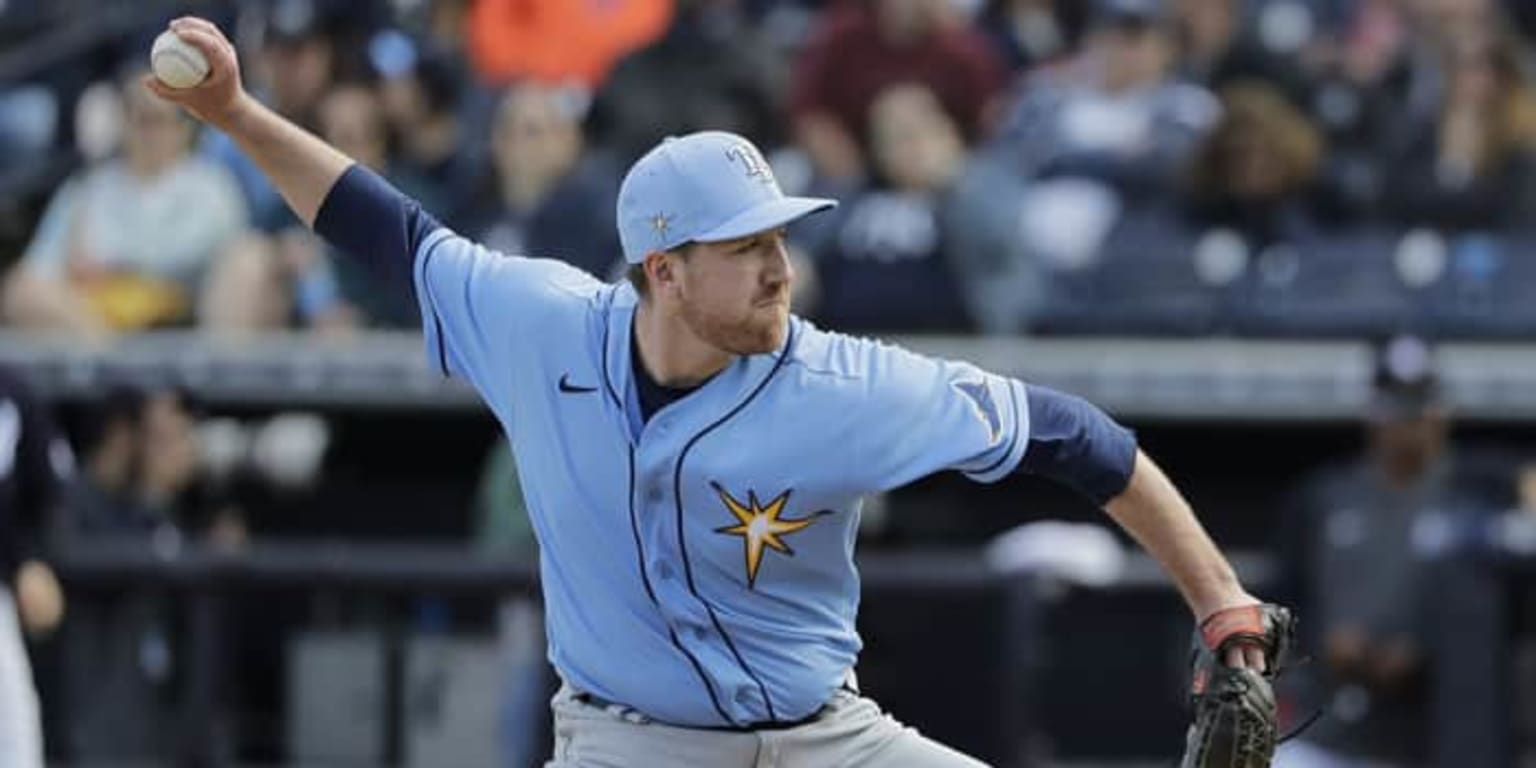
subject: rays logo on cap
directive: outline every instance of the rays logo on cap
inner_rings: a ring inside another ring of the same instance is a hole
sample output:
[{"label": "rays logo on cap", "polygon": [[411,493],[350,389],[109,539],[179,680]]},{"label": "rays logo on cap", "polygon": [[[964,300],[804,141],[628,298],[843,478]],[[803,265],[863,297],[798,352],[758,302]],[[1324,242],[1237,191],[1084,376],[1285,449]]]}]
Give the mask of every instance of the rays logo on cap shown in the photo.
[{"label": "rays logo on cap", "polygon": [[753,145],[742,143],[727,149],[725,154],[728,160],[741,166],[748,178],[755,178],[765,184],[772,185],[776,183],[769,165]]}]

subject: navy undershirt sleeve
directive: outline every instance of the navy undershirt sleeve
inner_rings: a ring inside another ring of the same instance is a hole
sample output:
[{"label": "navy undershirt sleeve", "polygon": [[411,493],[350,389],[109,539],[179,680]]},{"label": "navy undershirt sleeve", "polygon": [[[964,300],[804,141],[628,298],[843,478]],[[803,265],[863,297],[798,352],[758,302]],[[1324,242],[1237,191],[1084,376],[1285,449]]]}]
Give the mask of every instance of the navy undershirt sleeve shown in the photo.
[{"label": "navy undershirt sleeve", "polygon": [[359,164],[353,164],[341,176],[324,199],[315,219],[314,230],[333,245],[355,259],[390,289],[403,291],[415,301],[413,263],[420,244],[432,232],[442,227],[441,223],[412,199],[398,191],[379,175]]},{"label": "navy undershirt sleeve", "polygon": [[1027,385],[1030,437],[1027,449],[1017,471],[1022,473],[1040,475],[1068,485],[1102,507],[1126,489],[1134,469],[1137,447],[1133,433],[1113,420],[1101,410],[1081,398],[1044,387]]}]

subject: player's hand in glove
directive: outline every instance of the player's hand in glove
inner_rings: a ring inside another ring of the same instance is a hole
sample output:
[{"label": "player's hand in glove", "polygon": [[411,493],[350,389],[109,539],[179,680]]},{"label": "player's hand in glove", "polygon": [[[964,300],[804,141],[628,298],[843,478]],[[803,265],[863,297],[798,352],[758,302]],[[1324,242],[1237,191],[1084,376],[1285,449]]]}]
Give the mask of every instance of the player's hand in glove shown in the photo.
[{"label": "player's hand in glove", "polygon": [[1272,681],[1283,667],[1294,640],[1295,622],[1289,610],[1276,605],[1261,604],[1224,609],[1205,619],[1195,633],[1191,689],[1194,716],[1180,768],[1269,768],[1276,745],[1277,711]]}]

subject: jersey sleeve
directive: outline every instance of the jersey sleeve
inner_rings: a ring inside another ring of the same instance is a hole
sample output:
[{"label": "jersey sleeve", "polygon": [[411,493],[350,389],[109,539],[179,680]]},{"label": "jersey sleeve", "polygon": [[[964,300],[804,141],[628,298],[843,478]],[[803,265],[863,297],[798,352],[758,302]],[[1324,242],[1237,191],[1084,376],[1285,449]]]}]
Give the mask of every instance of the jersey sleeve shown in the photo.
[{"label": "jersey sleeve", "polygon": [[315,219],[315,230],[394,289],[410,293],[420,308],[428,357],[441,373],[466,379],[484,394],[501,393],[509,385],[493,362],[517,361],[559,313],[578,305],[600,285],[595,279],[564,262],[500,255],[456,234],[376,174],[355,164],[336,181]]},{"label": "jersey sleeve", "polygon": [[559,316],[570,307],[582,304],[600,283],[586,273],[561,261],[502,255],[466,239],[445,228],[439,228],[425,239],[415,259],[414,282],[421,313],[428,358],[442,373],[467,380],[483,390],[489,382],[498,356],[518,357],[520,347],[536,341],[559,322]]},{"label": "jersey sleeve", "polygon": [[1019,465],[1029,441],[1030,429],[1027,390],[1021,382],[987,372],[971,364],[930,358],[890,345],[872,344],[868,353],[866,383],[867,440],[863,440],[859,465],[874,473],[871,485],[880,490],[888,490],[941,470],[958,470],[974,481],[991,483],[1009,474]]}]

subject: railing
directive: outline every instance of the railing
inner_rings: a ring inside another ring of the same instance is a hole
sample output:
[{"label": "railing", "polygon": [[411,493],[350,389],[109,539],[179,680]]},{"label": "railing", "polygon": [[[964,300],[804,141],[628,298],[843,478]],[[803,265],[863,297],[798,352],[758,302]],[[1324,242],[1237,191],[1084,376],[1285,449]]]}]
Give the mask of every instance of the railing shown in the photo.
[{"label": "railing", "polygon": [[[1123,416],[1181,420],[1308,421],[1358,419],[1369,397],[1371,370],[1369,349],[1364,343],[1280,341],[990,338],[917,336],[894,339],[920,352],[971,361],[991,371],[1078,393]],[[341,340],[282,334],[238,340],[217,339],[194,333],[166,332],[126,338],[108,346],[91,348],[73,340],[0,332],[0,361],[21,367],[45,393],[64,398],[90,398],[110,382],[121,380],[173,383],[188,386],[213,403],[465,410],[478,407],[476,396],[463,384],[440,376],[428,366],[417,334],[371,332]],[[1536,422],[1536,345],[1447,344],[1440,351],[1448,400],[1462,419]]]},{"label": "railing", "polygon": [[[267,543],[236,554],[201,548],[156,547],[142,540],[130,543],[102,541],[72,547],[59,561],[60,572],[73,594],[91,596],[141,590],[169,591],[184,596],[191,627],[181,705],[185,722],[177,754],[183,765],[220,766],[228,755],[227,733],[214,725],[224,719],[219,691],[231,667],[217,646],[223,605],[255,591],[297,587],[308,592],[395,596],[478,595],[489,599],[515,593],[536,594],[536,574],[531,567],[457,547],[324,543]],[[925,611],[918,594],[939,602],[984,595],[1001,615],[988,656],[996,662],[995,674],[979,683],[969,711],[991,715],[972,725],[974,732],[950,737],[997,765],[1031,765],[1041,727],[1031,702],[1040,697],[1043,633],[1052,632],[1051,607],[1063,595],[1052,580],[995,573],[975,553],[871,554],[860,557],[866,611],[886,612],[882,621],[921,625]],[[1503,550],[1490,557],[1458,557],[1445,560],[1437,572],[1435,667],[1434,729],[1439,765],[1507,766],[1518,747],[1511,734],[1510,590],[1530,588],[1536,575],[1536,552]],[[379,628],[395,662],[386,669],[386,763],[397,766],[402,758],[400,651],[404,630],[397,624]],[[1170,584],[1151,560],[1137,554],[1118,582],[1097,592],[1172,594]],[[1263,594],[1274,570],[1266,559],[1239,556],[1234,561],[1249,587]],[[960,628],[946,627],[934,637],[948,638]],[[1157,651],[1144,648],[1127,652],[1155,657]],[[879,693],[879,675],[864,682]],[[902,667],[901,676],[924,672]],[[889,639],[872,637],[872,646]]]},{"label": "railing", "polygon": [[[305,592],[407,596],[477,595],[490,599],[514,593],[535,594],[536,574],[531,567],[456,547],[292,543],[259,545],[238,553],[203,548],[161,547],[142,541],[95,541],[73,546],[58,559],[59,573],[73,595],[99,600],[116,593],[148,590],[178,594],[188,614],[189,631],[181,698],[180,744],[175,745],[179,765],[226,766],[231,752],[221,692],[232,661],[221,657],[220,636],[225,604],[255,591],[301,587]],[[904,600],[915,591],[991,596],[1004,618],[1004,636],[996,639],[997,670],[973,702],[992,715],[974,727],[969,746],[1001,764],[1012,764],[1028,743],[1026,700],[1019,692],[1030,690],[1024,645],[1035,632],[1037,597],[1031,579],[1008,577],[989,571],[977,557],[964,554],[933,555],[872,555],[861,559],[866,602],[884,595]],[[400,718],[402,689],[400,662],[404,630],[397,622],[379,627],[390,662],[385,669],[385,744],[380,751],[389,765],[400,765],[404,751]],[[922,621],[916,607],[911,620]]]}]

